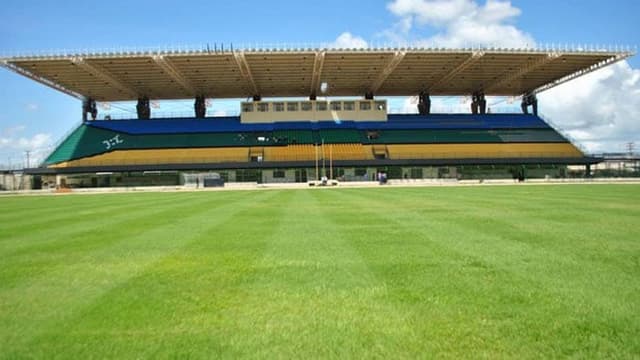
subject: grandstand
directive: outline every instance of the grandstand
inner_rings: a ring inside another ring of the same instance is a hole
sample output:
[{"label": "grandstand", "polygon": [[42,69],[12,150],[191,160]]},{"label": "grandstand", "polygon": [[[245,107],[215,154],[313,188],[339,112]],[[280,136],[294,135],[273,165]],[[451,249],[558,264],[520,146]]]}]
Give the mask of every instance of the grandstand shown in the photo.
[{"label": "grandstand", "polygon": [[[597,51],[474,49],[299,49],[293,50],[255,49],[216,51],[207,50],[31,56],[1,59],[4,67],[82,100],[83,122],[53,150],[39,167],[25,170],[30,174],[55,177],[58,185],[126,185],[146,172],[170,182],[179,182],[180,176],[163,176],[161,173],[217,171],[228,181],[305,181],[325,175],[347,179],[372,180],[376,172],[387,172],[391,178],[456,177],[492,176],[507,176],[528,167],[530,176],[561,176],[567,165],[592,165],[600,160],[586,154],[538,115],[536,93],[631,56],[630,51]],[[149,100],[195,98],[193,118],[150,119]],[[437,114],[430,112],[431,96],[468,95],[473,99],[469,114]],[[138,99],[136,119],[113,120],[98,117],[96,103]],[[488,114],[485,97],[490,95],[521,97],[523,114]],[[253,100],[239,103],[240,116],[206,117],[206,98],[220,99],[245,98]],[[418,114],[389,114],[385,96],[417,96]],[[100,176],[110,176],[109,181],[97,181]]]}]

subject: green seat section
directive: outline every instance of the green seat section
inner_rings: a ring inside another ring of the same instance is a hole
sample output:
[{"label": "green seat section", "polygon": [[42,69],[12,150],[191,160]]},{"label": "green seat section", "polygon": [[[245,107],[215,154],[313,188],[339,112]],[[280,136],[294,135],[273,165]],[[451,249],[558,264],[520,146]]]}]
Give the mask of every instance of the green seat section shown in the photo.
[{"label": "green seat section", "polygon": [[538,142],[566,142],[568,141],[552,129],[518,130],[434,130],[427,129],[423,130],[397,130],[363,131],[364,143],[375,144],[412,144],[427,143],[431,144],[440,143],[509,143]]},{"label": "green seat section", "polygon": [[135,140],[128,149],[170,148],[197,147],[225,147],[250,146],[273,145],[275,141],[271,133],[198,133],[194,134],[165,134],[141,135],[131,136]]},{"label": "green seat section", "polygon": [[[271,132],[257,133],[208,133],[186,134],[165,134],[135,135],[120,133],[83,124],[71,133],[51,154],[45,161],[45,165],[57,163],[100,154],[111,151],[120,150],[167,148],[223,147],[258,146],[276,145],[280,144]],[[311,138],[311,131],[305,135],[307,139]]]},{"label": "green seat section", "polygon": [[118,148],[123,148],[126,144],[130,142],[130,135],[117,133],[112,131],[92,127],[83,124],[73,131],[47,158],[44,163],[47,165],[70,160],[100,154]]},{"label": "green seat section", "polygon": [[364,141],[363,135],[361,131],[353,129],[348,129],[342,130],[319,130],[318,134],[320,142],[324,141],[324,143],[360,143]]},{"label": "green seat section", "polygon": [[502,141],[507,143],[512,142],[567,142],[567,139],[553,129],[526,129],[524,130],[508,130],[510,131],[503,130],[497,131],[498,136],[502,139]]},{"label": "green seat section", "polygon": [[310,144],[314,143],[313,131],[309,130],[278,130],[273,132],[273,136],[277,141],[278,143],[295,144]]},{"label": "green seat section", "polygon": [[385,130],[377,132],[378,137],[375,139],[375,131],[366,132],[367,141],[372,144],[394,144],[427,143],[498,143],[502,142],[499,136],[488,131],[484,130]]}]

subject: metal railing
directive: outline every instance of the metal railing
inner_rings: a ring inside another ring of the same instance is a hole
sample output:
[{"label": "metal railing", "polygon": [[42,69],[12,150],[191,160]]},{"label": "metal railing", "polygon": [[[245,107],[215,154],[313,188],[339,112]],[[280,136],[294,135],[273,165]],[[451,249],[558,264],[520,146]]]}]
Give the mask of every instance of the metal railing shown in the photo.
[{"label": "metal railing", "polygon": [[56,141],[52,144],[48,150],[44,154],[44,155],[37,166],[41,167],[45,166],[45,162],[48,157],[55,151],[56,151],[61,144],[75,131],[83,124],[82,120],[73,126],[66,132]]},{"label": "metal railing", "polygon": [[[453,154],[450,152],[431,152],[427,153],[413,152],[404,152],[393,154],[389,159],[402,160],[419,160],[482,159],[491,158],[498,159],[531,158],[580,158],[572,154],[565,152],[528,152],[488,153],[486,152]],[[95,160],[88,161],[78,160],[78,164],[73,166],[101,166],[132,165],[155,165],[178,164],[207,164],[241,162],[250,162],[249,158],[241,158],[237,156],[217,156],[210,158],[189,158],[173,159],[162,157],[152,157],[141,159]],[[311,154],[290,154],[282,156],[274,155],[264,157],[260,162],[299,161],[312,161],[316,158]],[[355,156],[350,160],[371,160],[372,157],[363,156]],[[329,161],[329,155],[325,149],[324,161]],[[318,160],[323,161],[322,151],[318,152]]]},{"label": "metal railing", "polygon": [[396,50],[407,51],[450,52],[471,51],[490,51],[516,53],[520,52],[535,53],[547,53],[551,52],[570,53],[602,53],[633,54],[637,53],[637,46],[625,45],[574,44],[562,43],[523,44],[518,47],[505,47],[498,44],[474,44],[470,43],[458,48],[450,48],[423,41],[391,42],[384,42],[368,41],[365,46],[353,47],[344,47],[335,42],[319,42],[315,43],[305,42],[265,43],[253,42],[245,43],[215,42],[192,45],[126,46],[101,48],[28,50],[3,51],[0,55],[0,59],[23,58],[65,58],[81,56],[114,56],[119,57],[164,54],[200,54],[244,52],[279,52],[328,50],[333,51],[392,51]]},{"label": "metal railing", "polygon": [[538,116],[542,119],[554,130],[564,137],[581,151],[582,153],[586,155],[589,153],[587,148],[583,144],[560,127],[549,117],[539,112]]}]

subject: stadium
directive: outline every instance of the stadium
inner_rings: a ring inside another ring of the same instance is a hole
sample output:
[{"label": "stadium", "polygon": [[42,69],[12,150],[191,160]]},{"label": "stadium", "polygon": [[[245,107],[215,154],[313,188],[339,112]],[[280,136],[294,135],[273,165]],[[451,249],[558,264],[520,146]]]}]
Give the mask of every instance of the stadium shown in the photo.
[{"label": "stadium", "polygon": [[[465,48],[239,48],[207,47],[187,50],[82,52],[2,58],[4,68],[80,100],[79,121],[38,166],[23,169],[30,191],[0,192],[0,358],[205,358],[637,358],[640,353],[640,248],[639,243],[640,193],[637,179],[613,184],[589,179],[590,171],[604,159],[589,155],[538,111],[537,94],[632,56],[633,52],[601,50]],[[155,100],[193,99],[192,116],[152,116]],[[436,112],[431,97],[465,96],[471,99],[467,113]],[[136,114],[123,119],[101,113],[101,103],[135,102]],[[238,98],[238,115],[210,116],[208,103]],[[520,111],[499,112],[489,104],[489,96],[515,100]],[[390,112],[395,97],[412,97],[416,111]],[[580,183],[559,184],[571,168],[582,168]]]},{"label": "stadium", "polygon": [[[5,68],[82,100],[82,123],[60,142],[39,167],[25,170],[34,177],[33,187],[95,187],[155,185],[181,185],[215,172],[223,182],[313,182],[325,178],[343,181],[372,181],[382,174],[389,179],[451,178],[456,179],[566,177],[567,165],[583,165],[588,177],[591,165],[602,160],[588,155],[539,115],[536,94],[633,55],[627,51],[579,50],[396,48],[351,49],[237,49],[221,48],[149,52],[114,52],[14,57],[1,60]],[[187,118],[151,118],[150,101],[194,98],[194,116]],[[468,114],[431,113],[431,96],[457,96],[469,96],[472,100]],[[137,101],[137,118],[116,120],[98,113],[97,102]],[[208,101],[243,98],[238,116],[211,117],[206,114]],[[485,96],[498,96],[522,99],[522,113],[492,114]],[[386,97],[405,96],[415,97],[418,114],[389,114]]]}]

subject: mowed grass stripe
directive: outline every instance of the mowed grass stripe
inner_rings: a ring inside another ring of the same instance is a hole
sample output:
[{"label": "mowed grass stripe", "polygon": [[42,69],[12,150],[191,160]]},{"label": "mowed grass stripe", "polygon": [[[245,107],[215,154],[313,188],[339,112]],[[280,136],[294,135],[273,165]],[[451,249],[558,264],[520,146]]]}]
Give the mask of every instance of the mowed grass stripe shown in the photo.
[{"label": "mowed grass stripe", "polygon": [[[108,215],[129,215],[138,210],[147,210],[153,207],[161,208],[165,205],[174,203],[175,198],[170,195],[163,199],[154,198],[152,194],[130,194],[128,198],[126,194],[107,194],[109,195],[63,196],[43,197],[43,208],[48,210],[44,212],[36,213],[32,210],[17,210],[7,207],[4,212],[16,215],[13,220],[2,220],[4,225],[0,230],[0,243],[9,240],[17,240],[17,235],[24,235],[28,236],[30,232],[50,228],[54,226],[66,226],[77,222],[88,221],[94,223],[101,220]],[[64,198],[72,200],[80,199],[82,201],[72,201],[66,202]],[[182,200],[189,201],[190,198],[178,197]],[[190,199],[198,199],[194,197]]]},{"label": "mowed grass stripe", "polygon": [[[356,354],[366,357],[391,353],[402,354],[401,339],[409,339],[411,330],[404,325],[405,317],[392,306],[379,300],[386,290],[351,246],[349,240],[334,225],[329,214],[336,208],[326,205],[326,196],[315,191],[296,191],[278,203],[284,216],[275,232],[268,235],[268,248],[251,282],[244,285],[245,292],[250,295],[237,305],[229,315],[235,322],[231,330],[232,334],[243,334],[235,343],[240,355],[261,358],[276,354],[284,358],[306,357],[310,354],[317,358],[350,357]],[[264,303],[272,304],[265,308]]]},{"label": "mowed grass stripe", "polygon": [[[460,266],[469,262],[467,256],[451,250],[437,241],[438,228],[429,222],[418,228],[411,218],[400,218],[397,207],[406,205],[396,200],[398,193],[377,192],[373,194],[359,191],[347,193],[346,198],[353,197],[353,201],[344,201],[348,203],[360,202],[363,206],[359,208],[342,209],[342,213],[335,213],[342,228],[353,240],[354,245],[380,279],[384,281],[388,290],[384,299],[408,313],[409,324],[420,341],[405,341],[401,343],[406,352],[413,354],[425,353],[437,356],[461,356],[472,353],[477,356],[494,356],[498,354],[509,354],[514,350],[504,345],[498,335],[479,330],[475,309],[465,304],[478,295],[479,290],[475,279],[460,270]],[[492,341],[493,349],[484,349],[485,353],[480,352],[480,345]],[[354,224],[353,219],[362,219]],[[423,226],[429,231],[422,231]]]},{"label": "mowed grass stripe", "polygon": [[[109,242],[108,246],[80,253],[74,258],[70,258],[68,263],[52,272],[26,281],[20,285],[0,292],[0,328],[4,328],[0,342],[0,347],[15,355],[23,353],[28,349],[36,351],[38,341],[30,345],[29,341],[52,331],[63,335],[65,326],[71,326],[73,316],[94,302],[99,297],[130,279],[144,272],[145,268],[178,250],[191,240],[190,236],[208,230],[218,222],[232,217],[239,209],[234,202],[219,202],[214,198],[204,196],[196,203],[182,204],[173,212],[170,207],[162,209],[166,212],[163,216],[154,217],[141,224],[145,230],[130,236],[119,237],[114,233],[115,241],[111,241],[108,235],[103,240]],[[256,199],[267,198],[273,195],[266,192],[254,195]],[[43,350],[40,355],[45,357],[47,351]],[[183,206],[188,206],[190,211],[184,211]],[[18,345],[16,350],[11,344]],[[238,196],[238,192],[230,197]]]},{"label": "mowed grass stripe", "polygon": [[[549,309],[556,306],[560,324],[572,323],[569,328],[592,329],[586,339],[577,338],[571,344],[579,343],[578,347],[569,349],[570,353],[579,349],[591,353],[604,352],[624,345],[638,348],[638,342],[622,344],[616,341],[603,341],[616,325],[625,324],[626,336],[639,332],[638,304],[631,299],[638,294],[638,288],[627,286],[635,280],[620,273],[620,267],[600,267],[592,263],[585,269],[584,259],[571,259],[571,254],[563,254],[552,246],[540,246],[543,242],[538,241],[536,246],[514,240],[513,237],[524,237],[521,230],[513,230],[509,224],[519,224],[528,217],[520,214],[522,206],[516,207],[505,203],[503,207],[511,209],[511,218],[503,222],[498,220],[500,216],[494,209],[487,207],[481,209],[467,208],[460,212],[453,212],[448,216],[443,212],[431,213],[424,217],[425,225],[422,229],[429,229],[425,234],[427,238],[447,239],[441,246],[447,250],[457,252],[461,263],[451,268],[476,267],[489,273],[500,271],[509,273],[500,282],[527,285],[519,290],[514,289],[513,295],[534,290],[538,293],[536,300],[529,305],[535,309],[541,304],[548,303]],[[396,217],[394,192],[390,191],[380,194],[367,209],[386,207],[389,212],[387,220],[408,224],[412,218],[419,219],[419,215],[411,214]],[[595,319],[584,319],[584,298],[590,298],[589,307],[598,306],[598,313],[606,311],[608,316]],[[585,335],[580,331],[559,336],[552,331],[547,334],[549,341],[564,341],[568,337]],[[545,232],[537,235],[547,244],[563,244],[565,240],[562,233],[547,240]],[[624,240],[634,242],[629,244],[637,258],[638,250],[637,238],[631,232]],[[535,349],[539,339],[535,336],[529,345]],[[446,237],[437,235],[439,229],[447,229]],[[575,316],[585,322],[573,324]],[[428,192],[422,201],[431,201]],[[611,281],[611,273],[617,273],[615,281]],[[583,253],[580,248],[576,248],[574,243],[574,252]],[[439,259],[447,259],[446,255],[440,254]],[[628,317],[629,311],[633,311],[634,316]],[[606,243],[607,239],[602,237],[601,242]],[[554,331],[565,330],[561,326]],[[557,347],[562,348],[563,343],[559,343]],[[407,227],[399,223],[400,228]],[[625,318],[619,314],[628,314]]]},{"label": "mowed grass stripe", "polygon": [[[257,219],[277,195],[275,192],[242,192],[236,203],[228,203],[229,207],[204,212],[198,216],[205,229],[187,237],[180,247],[148,266],[142,271],[102,295],[72,319],[67,321],[70,325],[62,331],[57,327],[53,327],[46,333],[34,340],[32,346],[44,343],[52,347],[64,357],[88,356],[96,351],[106,356],[117,358],[124,356],[150,357],[168,347],[182,356],[193,356],[192,350],[195,339],[200,339],[208,352],[202,352],[202,347],[195,347],[194,351],[202,356],[216,349],[209,346],[216,341],[211,337],[210,324],[202,323],[210,318],[217,319],[230,295],[225,289],[241,281],[245,273],[252,271],[253,258],[259,258],[261,254],[258,236],[265,229]],[[256,238],[250,247],[251,251],[237,252],[237,242],[247,236]],[[184,233],[189,234],[195,229],[187,226]],[[109,309],[122,309],[117,314],[110,313]],[[201,194],[206,198],[213,199],[215,195]],[[210,217],[215,217],[214,221],[205,221]],[[247,226],[238,227],[238,221]],[[139,341],[130,341],[133,336]],[[55,344],[63,344],[59,348]]]},{"label": "mowed grass stripe", "polygon": [[[123,194],[135,203],[143,197],[150,205],[150,215],[110,225],[125,240],[110,242],[104,232],[66,232],[67,225],[48,231],[56,240],[48,244],[36,231],[6,249],[12,262],[0,268],[7,274],[24,271],[29,254],[43,262],[33,265],[33,275],[13,278],[11,287],[0,287],[0,357],[117,358],[220,358],[471,357],[612,357],[633,358],[640,354],[640,235],[636,224],[640,214],[640,186],[484,186],[480,187],[275,190],[263,192],[204,192],[177,194]],[[75,205],[84,206],[84,201],[72,200],[73,205],[56,204],[72,212]],[[36,207],[40,198],[23,199]],[[86,196],[99,204],[103,197]],[[118,214],[103,213],[104,221]],[[50,252],[54,260],[47,264],[46,253]]]},{"label": "mowed grass stripe", "polygon": [[[192,200],[188,198],[174,207],[170,206],[176,202],[170,198],[162,201],[152,201],[134,202],[135,206],[119,206],[97,216],[76,217],[74,212],[67,212],[68,220],[47,228],[34,227],[19,236],[0,243],[0,252],[7,266],[0,269],[0,287],[11,286],[25,277],[38,276],[43,272],[50,272],[60,266],[64,267],[75,255],[86,256],[87,252],[110,246],[114,243],[145,230],[144,224],[149,223],[167,221],[175,219],[176,213],[188,212],[207,200],[202,198]],[[222,204],[227,199],[233,200],[234,195],[230,194],[223,197],[218,204]]]}]

